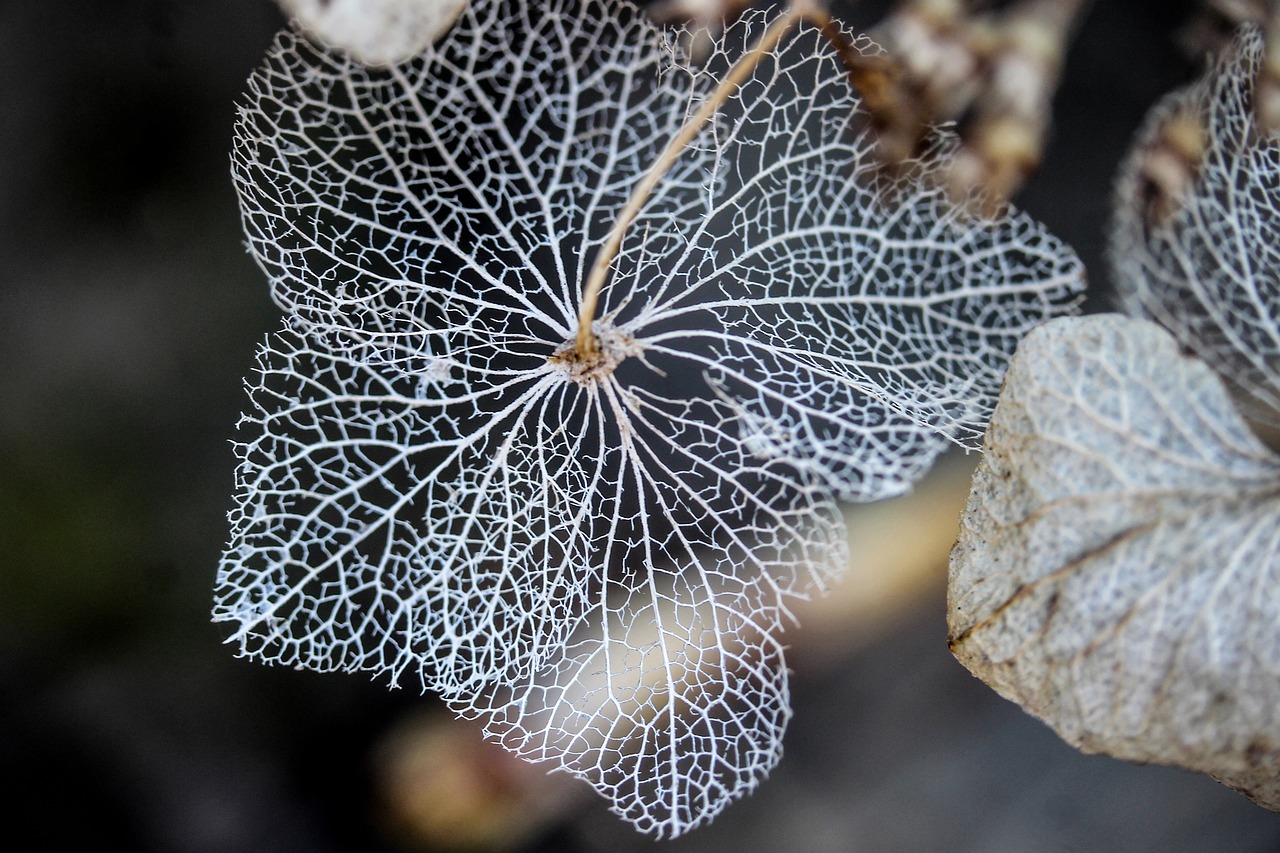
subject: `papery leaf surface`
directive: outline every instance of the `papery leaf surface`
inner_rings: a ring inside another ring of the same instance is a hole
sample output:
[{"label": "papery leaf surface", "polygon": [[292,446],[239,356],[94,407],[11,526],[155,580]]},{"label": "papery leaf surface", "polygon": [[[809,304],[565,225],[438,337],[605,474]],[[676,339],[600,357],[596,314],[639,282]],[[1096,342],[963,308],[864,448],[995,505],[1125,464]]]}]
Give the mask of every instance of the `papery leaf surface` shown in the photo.
[{"label": "papery leaf surface", "polygon": [[295,25],[321,43],[350,55],[356,61],[373,66],[388,66],[412,59],[444,34],[460,13],[468,0],[277,0],[283,10],[293,18]]},{"label": "papery leaf surface", "polygon": [[1046,722],[1075,747],[1137,761],[1174,764],[1209,773],[1272,808],[1280,807],[1280,457],[1261,444],[1240,417],[1224,384],[1205,364],[1182,353],[1170,334],[1145,320],[1107,315],[1055,320],[1030,333],[1014,358],[990,426],[950,568],[949,631],[955,656],[984,681]]}]

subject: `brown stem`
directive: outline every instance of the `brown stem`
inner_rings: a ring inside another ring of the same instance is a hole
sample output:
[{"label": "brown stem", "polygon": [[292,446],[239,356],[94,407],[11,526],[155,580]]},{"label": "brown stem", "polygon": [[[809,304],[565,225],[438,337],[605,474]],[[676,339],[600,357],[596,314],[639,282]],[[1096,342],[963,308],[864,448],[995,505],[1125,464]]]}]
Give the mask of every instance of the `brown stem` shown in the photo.
[{"label": "brown stem", "polygon": [[746,55],[738,59],[725,77],[693,116],[689,117],[634,188],[627,202],[618,215],[611,233],[597,255],[584,283],[579,314],[575,350],[580,358],[595,354],[597,342],[591,328],[602,289],[626,232],[640,213],[656,186],[674,164],[683,149],[697,137],[706,124],[763,59],[799,21],[817,13],[814,0],[792,3],[783,15],[772,23]]},{"label": "brown stem", "polygon": [[1280,131],[1280,0],[1272,0],[1268,9],[1264,32],[1265,40],[1264,55],[1255,90],[1255,112],[1265,132],[1274,133]]},{"label": "brown stem", "polygon": [[849,76],[850,83],[856,90],[858,87],[859,62],[862,58],[861,54],[847,38],[842,28],[826,10],[818,6],[805,12],[806,19],[816,27],[845,67]]},{"label": "brown stem", "polygon": [[974,190],[981,190],[982,213],[995,216],[1038,165],[1049,126],[1052,95],[1057,86],[1068,43],[1093,0],[1020,0],[1006,11],[998,30],[999,46],[989,61],[987,85],[975,104],[972,126],[965,131],[965,143],[953,162],[950,172],[951,189],[957,202],[972,199]]}]

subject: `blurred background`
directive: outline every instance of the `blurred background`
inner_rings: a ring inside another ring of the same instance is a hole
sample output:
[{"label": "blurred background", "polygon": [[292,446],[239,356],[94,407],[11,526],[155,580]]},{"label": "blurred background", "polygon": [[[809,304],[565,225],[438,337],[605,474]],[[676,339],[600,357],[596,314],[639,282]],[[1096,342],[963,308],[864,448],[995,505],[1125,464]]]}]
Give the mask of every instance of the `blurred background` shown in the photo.
[{"label": "blurred background", "polygon": [[[509,760],[427,698],[351,676],[297,672],[238,661],[207,613],[232,487],[232,435],[256,343],[279,322],[263,277],[245,252],[227,164],[234,102],[282,19],[270,0],[8,0],[0,3],[0,777],[9,781],[0,808],[7,834],[53,849],[168,851],[365,851],[503,849],[625,852],[650,848],[579,783]],[[782,764],[752,797],[733,806],[710,827],[666,846],[673,851],[1280,851],[1280,817],[1193,773],[1083,756],[974,679],[948,655],[945,641],[944,566],[973,460],[949,460],[911,498],[849,511],[857,565],[832,598],[806,608],[793,635],[794,713]],[[1174,41],[1193,4],[1160,0],[1096,2],[1069,56],[1046,162],[1019,202],[1081,252],[1095,288],[1090,308],[1106,306],[1102,244],[1113,171],[1150,102],[1196,72]],[[863,26],[878,19],[884,3],[861,3],[848,16]]]}]

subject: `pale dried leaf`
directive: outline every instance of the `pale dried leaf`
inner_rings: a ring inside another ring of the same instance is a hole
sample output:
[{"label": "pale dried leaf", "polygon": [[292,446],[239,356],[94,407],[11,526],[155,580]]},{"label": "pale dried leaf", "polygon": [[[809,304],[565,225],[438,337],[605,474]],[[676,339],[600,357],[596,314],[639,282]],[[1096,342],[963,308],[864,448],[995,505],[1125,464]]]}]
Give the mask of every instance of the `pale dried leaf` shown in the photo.
[{"label": "pale dried leaf", "polygon": [[1175,764],[1207,772],[1273,808],[1280,807],[1280,458],[1262,446],[1239,416],[1223,384],[1205,364],[1181,354],[1173,337],[1147,321],[1113,316],[1052,321],[1029,335],[1014,358],[994,416],[951,563],[949,627],[953,651],[977,676],[1048,723],[1072,745],[1131,760]]},{"label": "pale dried leaf", "polygon": [[[707,554],[702,563],[681,566],[651,565],[645,578],[610,576],[592,620],[582,626],[556,662],[524,683],[500,687],[453,705],[461,714],[483,718],[488,733],[517,753],[536,761],[549,761],[586,780],[613,802],[613,809],[643,832],[671,838],[710,820],[733,800],[754,788],[780,758],[782,734],[790,717],[788,676],[781,635],[787,615],[769,578],[737,580]],[[822,529],[831,519],[814,519],[807,523]]]},{"label": "pale dried leaf", "polygon": [[559,648],[581,612],[590,544],[584,496],[601,460],[588,453],[590,410],[564,383],[512,389],[496,382],[484,399],[495,401],[493,412],[479,412],[458,379],[433,378],[428,384],[440,397],[426,393],[418,381],[374,368],[350,356],[313,349],[287,330],[272,337],[261,351],[251,395],[255,407],[241,423],[251,442],[239,448],[244,460],[237,473],[238,504],[231,514],[233,538],[219,575],[215,619],[235,622],[242,653],[285,664],[321,670],[369,670],[387,673],[394,683],[406,671],[441,691],[475,690],[492,678],[525,676]]},{"label": "pale dried leaf", "polygon": [[[1254,110],[1254,89],[1264,50],[1263,37],[1256,27],[1244,27],[1229,50],[1201,81],[1168,97],[1152,111],[1121,174],[1109,253],[1117,289],[1125,312],[1155,320],[1219,372],[1245,401],[1249,415],[1280,422],[1280,235],[1280,139],[1259,127]],[[1191,174],[1172,214],[1166,222],[1152,222],[1148,210],[1150,163],[1164,129],[1179,115],[1191,116],[1201,125],[1204,150],[1200,160],[1186,164]]]},{"label": "pale dried leaf", "polygon": [[372,66],[388,66],[412,59],[443,35],[460,13],[468,0],[277,0],[285,12],[293,17],[299,27],[326,45],[344,51],[357,61]]},{"label": "pale dried leaf", "polygon": [[837,498],[873,499],[903,492],[949,442],[976,440],[1010,352],[1027,328],[1072,306],[1083,284],[1077,258],[1025,216],[980,222],[947,204],[931,174],[916,184],[882,185],[841,62],[812,28],[761,64],[659,185],[622,245],[594,327],[604,352],[595,364],[570,358],[582,279],[636,181],[769,18],[753,12],[729,29],[697,70],[630,3],[477,1],[419,61],[377,72],[285,33],[256,76],[238,122],[233,164],[249,240],[292,330],[269,338],[252,384],[230,541],[219,576],[214,618],[232,623],[241,652],[268,661],[417,677],[514,749],[583,775],[643,830],[671,836],[708,819],[773,766],[789,709],[779,635],[790,597],[807,595],[840,573],[846,551]]}]

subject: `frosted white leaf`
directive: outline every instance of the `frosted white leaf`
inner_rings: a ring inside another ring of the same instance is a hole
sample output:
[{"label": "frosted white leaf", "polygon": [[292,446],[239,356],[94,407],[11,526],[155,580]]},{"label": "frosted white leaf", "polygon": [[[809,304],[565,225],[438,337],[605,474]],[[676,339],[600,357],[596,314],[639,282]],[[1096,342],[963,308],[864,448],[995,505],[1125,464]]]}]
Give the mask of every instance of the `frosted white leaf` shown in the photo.
[{"label": "frosted white leaf", "polygon": [[[643,832],[672,838],[712,819],[730,802],[753,788],[780,758],[782,735],[790,715],[787,673],[780,636],[785,618],[775,590],[766,579],[740,580],[710,558],[693,566],[656,565],[643,580],[610,577],[593,618],[576,633],[558,660],[522,684],[498,687],[454,706],[463,714],[484,719],[487,734],[530,760],[553,762],[591,783],[613,803],[613,809]],[[810,525],[831,523],[825,519],[800,520]]]},{"label": "frosted white leaf", "polygon": [[1012,362],[989,432],[950,568],[949,629],[953,651],[977,676],[1045,721],[1074,746],[1131,760],[1174,764],[1205,771],[1272,808],[1280,808],[1280,459],[1258,441],[1236,411],[1223,382],[1200,360],[1182,355],[1172,336],[1148,321],[1110,315],[1052,321],[1028,336]]},{"label": "frosted white leaf", "polygon": [[[1125,312],[1155,320],[1173,333],[1180,343],[1213,366],[1238,391],[1251,415],[1280,421],[1280,247],[1280,139],[1260,127],[1254,111],[1254,86],[1264,53],[1263,37],[1255,27],[1245,27],[1218,63],[1199,82],[1166,98],[1151,113],[1121,174],[1109,253],[1118,292]],[[1202,126],[1205,152],[1176,212],[1163,225],[1148,222],[1141,169],[1167,122],[1175,115],[1194,115]]]},{"label": "frosted white leaf", "polygon": [[387,66],[407,61],[418,55],[446,32],[468,0],[277,0],[300,28],[328,46],[344,51],[357,61],[370,66]]},{"label": "frosted white leaf", "polygon": [[411,378],[381,372],[350,356],[310,349],[300,337],[286,331],[272,337],[262,350],[251,396],[256,407],[241,424],[252,440],[243,447],[237,486],[241,501],[231,515],[234,538],[220,571],[216,619],[237,622],[242,651],[281,663],[318,669],[386,671],[394,681],[407,670],[431,687],[445,691],[474,690],[493,677],[525,675],[560,646],[581,610],[590,529],[583,519],[591,458],[583,401],[567,386],[488,390],[493,412],[476,411],[474,397],[456,383],[432,382],[427,395]]},{"label": "frosted white leaf", "polygon": [[586,360],[573,349],[582,279],[635,183],[769,18],[753,11],[723,34],[705,67],[694,69],[638,9],[624,2],[471,2],[445,37],[412,63],[373,71],[286,32],[253,78],[238,122],[232,163],[250,244],[287,316],[290,331],[270,337],[251,385],[230,541],[219,575],[214,618],[232,623],[242,652],[261,660],[416,677],[514,748],[584,776],[643,830],[670,836],[697,824],[752,787],[776,759],[787,714],[785,668],[778,639],[789,596],[809,595],[839,573],[846,556],[837,498],[873,499],[903,492],[945,445],[980,435],[1009,354],[1029,327],[1074,305],[1083,281],[1075,255],[1024,216],[978,222],[950,205],[927,173],[917,184],[880,179],[861,109],[837,57],[810,27],[760,65],[661,182],[622,244],[594,326],[601,355]]}]

